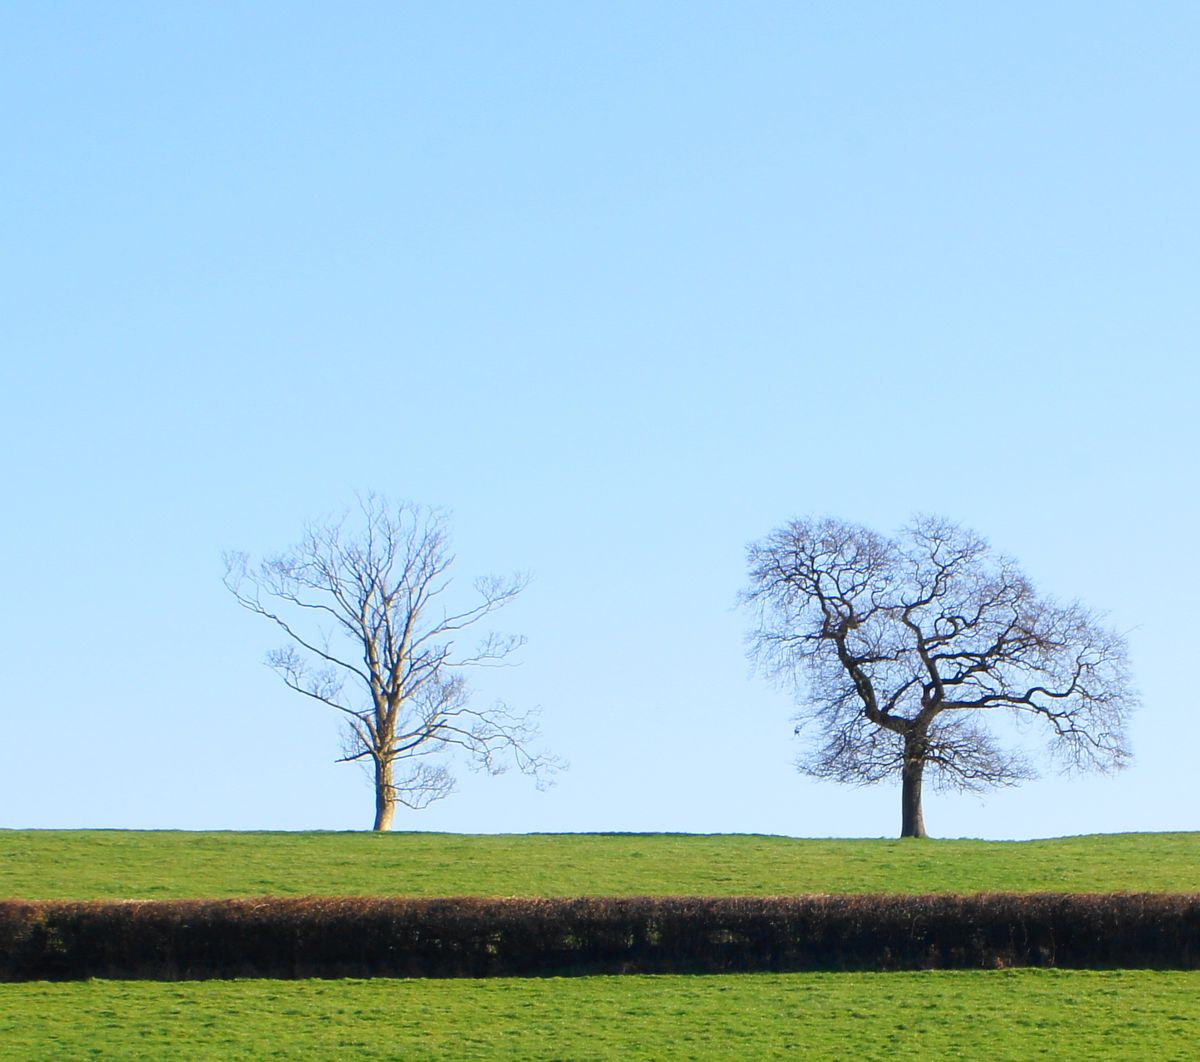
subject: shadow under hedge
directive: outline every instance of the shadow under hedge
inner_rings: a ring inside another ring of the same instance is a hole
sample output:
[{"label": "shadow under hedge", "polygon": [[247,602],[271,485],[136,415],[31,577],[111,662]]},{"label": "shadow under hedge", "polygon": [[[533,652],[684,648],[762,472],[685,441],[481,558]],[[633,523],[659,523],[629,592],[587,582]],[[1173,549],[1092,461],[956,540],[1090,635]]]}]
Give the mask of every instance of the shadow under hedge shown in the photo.
[{"label": "shadow under hedge", "polygon": [[0,902],[0,980],[127,979],[545,976],[633,972],[644,973],[991,968],[1014,966],[1200,968],[1200,895],[1148,894],[994,894],[969,896],[827,895],[766,898],[684,897],[548,899],[271,898],[220,900],[93,902]]}]

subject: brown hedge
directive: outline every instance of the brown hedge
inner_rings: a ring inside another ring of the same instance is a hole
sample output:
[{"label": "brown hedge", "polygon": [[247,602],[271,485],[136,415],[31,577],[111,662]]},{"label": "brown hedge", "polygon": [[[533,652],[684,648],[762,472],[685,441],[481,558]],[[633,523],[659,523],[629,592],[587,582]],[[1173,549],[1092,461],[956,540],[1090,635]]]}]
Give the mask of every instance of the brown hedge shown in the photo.
[{"label": "brown hedge", "polygon": [[111,978],[193,979],[220,978],[535,976],[630,972],[683,973],[762,971],[988,968],[1014,966],[1200,968],[1200,895],[1146,894],[997,894],[964,896],[841,895],[758,898],[679,897],[551,899],[477,899],[333,898],[99,902],[0,902],[0,980]]}]

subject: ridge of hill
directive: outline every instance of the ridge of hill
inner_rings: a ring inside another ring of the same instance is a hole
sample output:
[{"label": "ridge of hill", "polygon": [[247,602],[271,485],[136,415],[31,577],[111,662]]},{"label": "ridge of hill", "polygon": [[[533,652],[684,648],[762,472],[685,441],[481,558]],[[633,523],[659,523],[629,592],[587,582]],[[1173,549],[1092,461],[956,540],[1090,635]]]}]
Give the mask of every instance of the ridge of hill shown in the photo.
[{"label": "ridge of hill", "polygon": [[792,895],[810,893],[1149,892],[1200,892],[1200,833],[1153,833],[1094,835],[1030,841],[931,840],[819,840],[757,835],[617,834],[470,835],[431,833],[241,832],[0,830],[0,897],[35,899],[153,899],[271,895],[521,896]]}]

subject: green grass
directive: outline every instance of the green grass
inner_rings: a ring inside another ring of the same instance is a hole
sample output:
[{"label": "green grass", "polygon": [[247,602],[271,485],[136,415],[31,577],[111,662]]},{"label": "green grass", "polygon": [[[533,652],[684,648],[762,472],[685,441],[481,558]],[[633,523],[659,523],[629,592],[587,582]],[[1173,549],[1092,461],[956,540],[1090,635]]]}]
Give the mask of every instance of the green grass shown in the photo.
[{"label": "green grass", "polygon": [[1200,972],[1165,972],[1012,970],[989,972],[681,977],[612,977],[484,981],[108,982],[0,986],[0,1039],[6,1059],[151,1058],[224,1059],[314,1058],[493,1059],[888,1059],[1151,1059],[1194,1059],[1200,1038]]},{"label": "green grass", "polygon": [[[150,1058],[661,1059],[745,1058],[866,1059],[1192,1059],[1200,1038],[1200,972],[1012,970],[1008,971],[435,981],[94,982],[0,985],[0,1053],[6,1059]],[[1028,842],[803,840],[755,836],[618,835],[508,836],[62,831],[0,831],[0,896],[35,898],[148,898],[308,894],[495,895],[782,894],[811,892],[1200,891],[1200,834],[1111,835]]]},{"label": "green grass", "polygon": [[525,896],[701,894],[710,895],[772,895],[820,892],[1143,891],[1200,892],[1200,833],[1102,835],[1026,842],[850,840],[811,840],[745,835],[486,835],[331,833],[205,833],[110,831],[0,831],[0,898],[161,898],[266,895],[454,895]]}]

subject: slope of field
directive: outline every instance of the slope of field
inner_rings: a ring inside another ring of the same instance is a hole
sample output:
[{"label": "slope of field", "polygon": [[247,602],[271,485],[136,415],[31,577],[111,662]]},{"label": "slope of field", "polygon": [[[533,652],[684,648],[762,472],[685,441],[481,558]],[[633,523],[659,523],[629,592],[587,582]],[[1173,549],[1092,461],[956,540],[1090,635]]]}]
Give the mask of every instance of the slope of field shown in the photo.
[{"label": "slope of field", "polygon": [[778,895],[806,893],[1071,892],[1153,891],[1200,892],[1200,833],[1102,835],[1022,842],[853,840],[815,840],[745,835],[503,835],[81,831],[0,831],[0,898],[91,899],[327,895],[487,896]]},{"label": "slope of field", "polygon": [[704,977],[624,977],[467,981],[248,981],[185,983],[124,982],[0,985],[0,1041],[12,1059],[181,1058],[659,1059],[736,1058],[874,1059],[985,1058],[996,1061],[1032,1059],[1194,1059],[1200,1032],[1200,972],[1014,970],[965,973],[739,975]]}]

